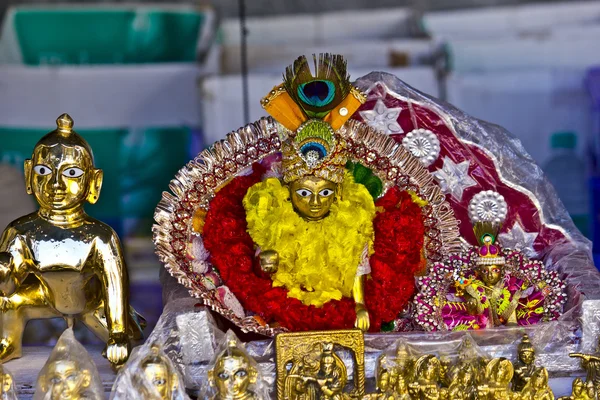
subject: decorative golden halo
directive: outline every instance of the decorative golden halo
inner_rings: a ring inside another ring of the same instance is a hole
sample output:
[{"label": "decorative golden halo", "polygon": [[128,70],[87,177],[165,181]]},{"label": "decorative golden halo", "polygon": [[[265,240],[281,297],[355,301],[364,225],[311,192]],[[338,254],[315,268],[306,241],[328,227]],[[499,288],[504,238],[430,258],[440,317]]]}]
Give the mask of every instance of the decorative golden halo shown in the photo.
[{"label": "decorative golden halo", "polygon": [[[171,192],[164,192],[154,214],[153,239],[158,257],[172,276],[189,290],[190,295],[202,300],[204,304],[233,322],[245,332],[253,332],[269,336],[285,331],[285,329],[268,325],[251,316],[241,318],[218,298],[215,289],[207,289],[192,270],[186,254],[187,245],[195,235],[193,218],[199,208],[207,209],[217,190],[261,159],[282,151],[279,132],[286,129],[271,118],[264,118],[227,135],[225,139],[204,150],[177,173],[169,186]],[[427,203],[422,208],[424,224],[426,228],[424,251],[428,264],[442,260],[444,255],[462,250],[458,222],[451,207],[433,177],[414,156],[407,152],[401,143],[359,121],[350,120],[337,132],[348,141],[349,156],[352,161],[359,162],[372,170],[384,183],[384,191],[393,186],[412,192]]]}]

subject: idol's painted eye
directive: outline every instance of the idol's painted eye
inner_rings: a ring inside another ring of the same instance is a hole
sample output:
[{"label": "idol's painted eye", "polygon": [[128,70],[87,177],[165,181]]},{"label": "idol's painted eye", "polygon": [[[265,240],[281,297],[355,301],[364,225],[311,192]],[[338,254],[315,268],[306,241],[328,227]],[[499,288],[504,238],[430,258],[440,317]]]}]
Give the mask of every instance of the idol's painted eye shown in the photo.
[{"label": "idol's painted eye", "polygon": [[329,189],[324,189],[319,192],[319,195],[323,197],[327,197],[331,196],[334,192],[333,190]]},{"label": "idol's painted eye", "polygon": [[34,168],[34,170],[37,175],[44,176],[51,174],[52,172],[51,168],[48,167],[40,164],[41,165],[36,165]]},{"label": "idol's painted eye", "polygon": [[247,374],[246,370],[240,370],[238,371],[237,371],[235,375],[237,376],[235,377],[243,377],[247,376]]},{"label": "idol's painted eye", "polygon": [[224,380],[225,380],[229,379],[229,375],[227,373],[223,372],[222,372],[218,374],[219,379]]},{"label": "idol's painted eye", "polygon": [[70,374],[67,378],[68,381],[76,381],[78,379],[78,375],[76,374]]},{"label": "idol's painted eye", "polygon": [[75,167],[71,167],[63,171],[63,176],[74,178],[75,178],[79,177],[83,175],[84,171],[79,168]]},{"label": "idol's painted eye", "polygon": [[298,189],[297,191],[296,189],[296,194],[297,194],[301,197],[308,197],[313,194],[312,193],[310,190],[306,189]]},{"label": "idol's painted eye", "polygon": [[166,382],[166,380],[162,378],[156,378],[153,382],[154,385],[164,385]]}]

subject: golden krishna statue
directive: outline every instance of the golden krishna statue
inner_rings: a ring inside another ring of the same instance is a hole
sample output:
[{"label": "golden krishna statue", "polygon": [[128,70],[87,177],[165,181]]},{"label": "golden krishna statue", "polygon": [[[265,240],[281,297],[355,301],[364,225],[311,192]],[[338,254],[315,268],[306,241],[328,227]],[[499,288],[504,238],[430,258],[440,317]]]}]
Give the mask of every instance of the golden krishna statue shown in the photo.
[{"label": "golden krishna statue", "polygon": [[142,333],[137,314],[128,306],[128,277],[119,238],[109,226],[86,215],[83,206],[86,201],[93,204],[98,200],[102,183],[102,171],[95,168],[92,151],[87,142],[72,129],[73,121],[66,113],[57,118],[57,129],[44,136],[35,146],[32,158],[25,161],[25,176],[27,193],[34,195],[40,207],[38,211],[15,220],[4,231],[0,240],[0,297],[2,301],[0,343],[0,360],[5,361],[21,356],[23,330],[28,321],[34,319],[63,317],[70,327],[78,319],[107,344],[106,355],[110,362],[119,365],[127,360],[130,348],[130,339],[141,339]]}]

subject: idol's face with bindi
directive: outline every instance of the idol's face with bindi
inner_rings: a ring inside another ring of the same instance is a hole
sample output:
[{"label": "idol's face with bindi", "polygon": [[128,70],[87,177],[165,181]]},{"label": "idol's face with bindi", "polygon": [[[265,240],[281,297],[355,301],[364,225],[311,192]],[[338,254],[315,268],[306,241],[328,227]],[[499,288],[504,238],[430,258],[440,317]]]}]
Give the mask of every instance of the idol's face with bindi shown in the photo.
[{"label": "idol's face with bindi", "polygon": [[93,169],[90,155],[82,148],[78,146],[66,146],[62,144],[50,145],[52,146],[39,145],[35,148],[32,160],[32,168],[30,182],[32,191],[41,207],[46,209],[61,210],[68,210],[83,203],[88,193],[90,177],[89,172]]},{"label": "idol's face with bindi", "polygon": [[250,379],[250,367],[247,362],[243,357],[231,356],[220,359],[215,366],[214,375],[216,386],[221,398],[234,399],[243,397],[246,393],[251,382]]},{"label": "idol's face with bindi", "polygon": [[529,349],[525,350],[523,350],[519,353],[519,357],[524,364],[528,365],[532,364],[535,358],[535,355],[533,351]]},{"label": "idol's face with bindi", "polygon": [[478,269],[482,280],[485,284],[489,286],[493,286],[501,280],[502,276],[502,267],[495,265],[481,265]]},{"label": "idol's face with bindi", "polygon": [[290,185],[290,194],[292,203],[297,213],[305,219],[309,221],[317,221],[327,216],[334,201],[337,188],[337,185],[333,182],[313,176],[307,176],[294,181]]},{"label": "idol's face with bindi", "polygon": [[143,369],[146,378],[154,387],[159,394],[162,399],[171,399],[170,386],[170,375],[167,366],[161,363],[150,363],[145,365]]},{"label": "idol's face with bindi", "polygon": [[72,361],[57,361],[50,366],[47,376],[47,383],[50,388],[51,398],[53,400],[64,400],[79,399],[82,390],[89,386],[89,381],[87,371],[82,371],[76,362]]},{"label": "idol's face with bindi", "polygon": [[321,363],[321,371],[322,371],[324,375],[330,375],[333,373],[334,369],[335,361],[333,357],[331,356],[326,356],[322,358]]}]

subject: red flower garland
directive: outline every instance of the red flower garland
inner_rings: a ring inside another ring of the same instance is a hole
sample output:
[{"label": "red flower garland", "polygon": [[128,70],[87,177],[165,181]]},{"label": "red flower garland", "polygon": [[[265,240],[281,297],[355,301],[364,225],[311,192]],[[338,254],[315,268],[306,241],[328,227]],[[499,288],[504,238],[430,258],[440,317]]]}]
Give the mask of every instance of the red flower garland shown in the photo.
[{"label": "red flower garland", "polygon": [[[217,193],[211,202],[203,230],[204,245],[210,254],[210,261],[219,272],[224,282],[237,297],[244,309],[258,315],[272,326],[280,325],[292,331],[346,329],[353,328],[355,319],[354,301],[349,298],[328,302],[322,307],[307,306],[295,298],[287,298],[287,288],[273,287],[270,278],[256,273],[256,261],[254,243],[247,231],[245,212],[242,201],[248,189],[260,180],[266,168],[256,163],[252,175],[237,177]],[[372,272],[365,285],[365,299],[371,321],[371,331],[379,331],[382,323],[393,321],[414,295],[414,274],[420,266],[425,230],[421,210],[406,192],[393,188],[375,203],[383,210],[374,219],[375,240],[374,245],[375,251],[370,260]]]}]

